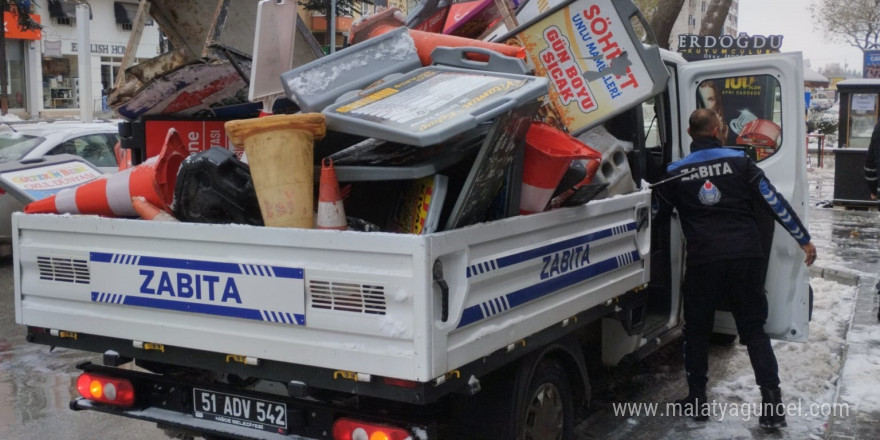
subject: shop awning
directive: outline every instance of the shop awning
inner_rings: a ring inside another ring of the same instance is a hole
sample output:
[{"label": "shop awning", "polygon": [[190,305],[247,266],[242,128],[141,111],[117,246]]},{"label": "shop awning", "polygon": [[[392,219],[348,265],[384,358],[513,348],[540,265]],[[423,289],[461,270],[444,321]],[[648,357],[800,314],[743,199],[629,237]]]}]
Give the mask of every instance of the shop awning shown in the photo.
[{"label": "shop awning", "polygon": [[[114,9],[116,21],[117,24],[128,25],[133,25],[135,20],[139,5],[136,3],[114,2]],[[149,26],[153,24],[153,20],[148,17],[144,24]]]},{"label": "shop awning", "polygon": [[53,18],[67,18],[76,19],[76,5],[62,0],[49,0],[48,4],[50,17]]},{"label": "shop awning", "polygon": [[118,2],[114,2],[114,7],[116,22],[118,24],[123,24],[132,25],[136,16],[138,6],[137,4]]},{"label": "shop awning", "polygon": [[805,66],[804,69],[804,74],[805,86],[810,87],[828,87],[830,80],[823,75]]}]

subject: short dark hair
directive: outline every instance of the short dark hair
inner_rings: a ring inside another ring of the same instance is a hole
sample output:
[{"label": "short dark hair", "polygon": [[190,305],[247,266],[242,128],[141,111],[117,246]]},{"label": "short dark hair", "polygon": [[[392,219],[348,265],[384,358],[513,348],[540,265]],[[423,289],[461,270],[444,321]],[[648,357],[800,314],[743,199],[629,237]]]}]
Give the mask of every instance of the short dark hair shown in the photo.
[{"label": "short dark hair", "polygon": [[696,110],[690,115],[689,122],[689,128],[692,136],[713,136],[713,129],[720,125],[720,121],[718,115],[714,110],[707,108],[701,108]]}]

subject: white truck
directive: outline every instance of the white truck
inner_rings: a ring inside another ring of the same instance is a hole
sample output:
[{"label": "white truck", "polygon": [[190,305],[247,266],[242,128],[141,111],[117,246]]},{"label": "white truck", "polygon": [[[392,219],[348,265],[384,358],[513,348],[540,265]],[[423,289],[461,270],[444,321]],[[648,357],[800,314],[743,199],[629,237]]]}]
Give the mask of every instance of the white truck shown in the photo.
[{"label": "white truck", "polygon": [[[662,93],[604,122],[606,130],[634,147],[626,156],[638,190],[576,206],[422,235],[157,222],[67,215],[14,214],[13,229],[16,322],[27,326],[28,342],[102,354],[101,363],[84,363],[77,384],[83,397],[71,401],[71,408],[152,421],[169,433],[217,438],[297,439],[570,438],[578,410],[591,400],[586,358],[599,358],[608,365],[641,357],[678,336],[682,325],[680,291],[685,250],[677,221],[652,222],[652,194],[645,183],[659,181],[667,163],[688,154],[687,116],[702,104],[700,86],[711,80],[732,105],[724,108],[726,122],[749,148],[774,184],[806,222],[807,196],[802,62],[799,54],[777,54],[688,63],[672,52],[662,52],[670,76]],[[796,244],[780,226],[775,226],[767,286],[771,313],[766,328],[773,338],[800,341],[807,338],[810,304],[808,274]],[[718,333],[736,333],[729,314],[719,309]],[[769,121],[756,131],[752,120]]]}]

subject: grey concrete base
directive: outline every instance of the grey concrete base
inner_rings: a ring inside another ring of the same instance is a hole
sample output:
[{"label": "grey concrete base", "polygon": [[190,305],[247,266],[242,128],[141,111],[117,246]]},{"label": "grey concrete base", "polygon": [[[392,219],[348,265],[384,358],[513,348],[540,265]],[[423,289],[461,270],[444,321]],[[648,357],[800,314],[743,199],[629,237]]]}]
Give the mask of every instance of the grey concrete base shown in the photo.
[{"label": "grey concrete base", "polygon": [[[829,420],[826,440],[871,440],[880,438],[880,410],[874,405],[863,405],[859,395],[866,387],[875,387],[880,380],[880,365],[860,361],[857,369],[847,369],[847,362],[856,359],[863,361],[880,352],[880,339],[876,338],[876,326],[880,325],[877,315],[880,299],[875,286],[877,279],[872,277],[861,277],[858,283],[858,291],[854,313],[847,338],[842,371],[835,397],[836,406],[848,409],[848,413],[833,414]],[[834,271],[831,276],[840,276]],[[866,381],[873,382],[866,385]]]},{"label": "grey concrete base", "polygon": [[823,278],[827,280],[836,282],[843,285],[854,286],[859,284],[860,279],[860,275],[856,273],[838,269],[826,268],[814,265],[810,267],[810,274],[811,276]]}]

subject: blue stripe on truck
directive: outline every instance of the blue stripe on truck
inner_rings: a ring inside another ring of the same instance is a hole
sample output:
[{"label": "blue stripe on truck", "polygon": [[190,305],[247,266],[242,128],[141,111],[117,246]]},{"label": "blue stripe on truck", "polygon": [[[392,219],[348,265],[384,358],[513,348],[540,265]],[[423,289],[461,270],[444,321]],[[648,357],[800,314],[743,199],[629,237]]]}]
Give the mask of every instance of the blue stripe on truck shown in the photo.
[{"label": "blue stripe on truck", "polygon": [[457,328],[461,328],[492,316],[498,313],[484,313],[484,307],[488,312],[492,303],[499,298],[506,301],[507,306],[504,311],[518,307],[560,290],[636,262],[640,261],[640,255],[636,250],[604,260],[565,274],[504,295],[500,297],[491,299],[483,303],[467,307],[463,312]]},{"label": "blue stripe on truck", "polygon": [[503,268],[546,255],[609,237],[636,230],[636,222],[631,222],[626,224],[617,226],[576,237],[559,242],[546,245],[484,262],[476,263],[472,264],[466,268],[466,277],[469,278]]},{"label": "blue stripe on truck", "polygon": [[163,268],[180,269],[258,276],[298,279],[303,279],[304,275],[303,269],[299,268],[232,263],[201,260],[183,259],[106,253],[98,252],[90,252],[90,261],[105,263],[122,264]]},{"label": "blue stripe on truck", "polygon": [[103,302],[178,311],[200,313],[212,315],[232,317],[297,325],[305,325],[305,316],[301,314],[277,311],[262,310],[214,305],[162,299],[148,298],[132,295],[126,295],[97,292],[91,292],[92,302]]}]

